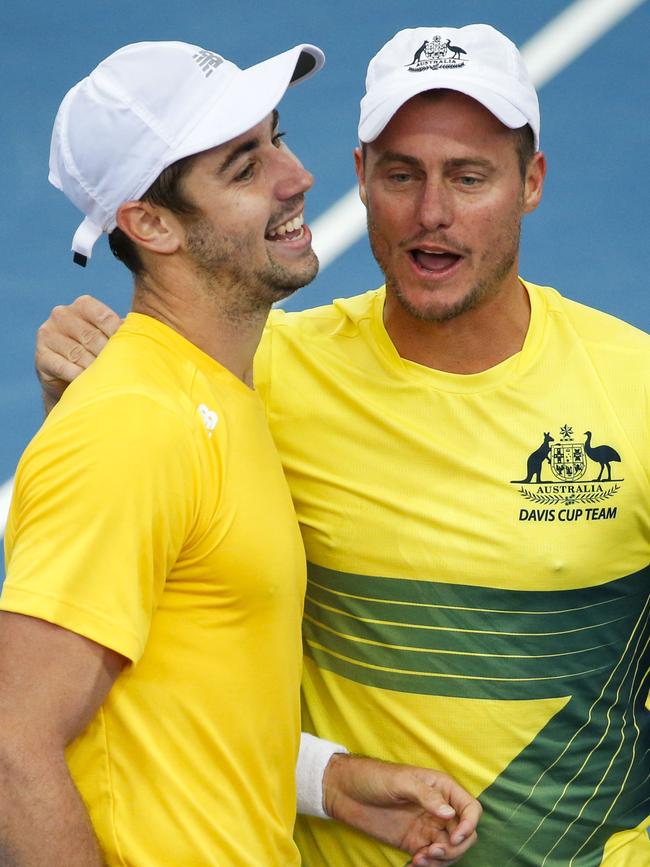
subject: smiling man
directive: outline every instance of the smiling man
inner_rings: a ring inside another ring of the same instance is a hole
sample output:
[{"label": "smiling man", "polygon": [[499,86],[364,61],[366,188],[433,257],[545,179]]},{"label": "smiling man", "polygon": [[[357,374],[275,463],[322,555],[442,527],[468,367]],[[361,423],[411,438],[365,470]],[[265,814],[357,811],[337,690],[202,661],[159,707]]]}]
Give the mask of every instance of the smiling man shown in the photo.
[{"label": "smiling man", "polygon": [[[313,279],[318,267],[302,212],[312,178],[282,141],[275,107],[288,87],[317,71],[324,61],[320,49],[304,44],[243,71],[211,51],[179,42],[131,44],[110,56],[64,97],[54,125],[49,177],[86,215],[73,238],[74,259],[85,266],[102,232],[134,275],[133,309],[100,362],[74,384],[21,458],[6,535],[7,571],[0,608],[0,863],[6,867],[59,867],[297,865],[300,859],[292,837],[296,808],[295,774],[300,735],[301,622],[305,582],[304,552],[286,481],[252,379],[253,357],[272,303]],[[416,865],[449,863],[473,844],[480,805],[444,774],[343,755],[344,749],[306,737],[300,751],[301,808],[343,819],[412,854]]]},{"label": "smiling man", "polygon": [[[460,859],[463,867],[597,867],[650,865],[649,719],[648,714],[650,547],[650,338],[639,330],[517,276],[521,220],[540,202],[545,169],[537,96],[516,46],[488,25],[456,29],[433,26],[398,32],[370,62],[361,109],[356,163],[372,247],[387,279],[384,287],[301,314],[273,312],[256,358],[255,376],[290,487],[309,561],[304,621],[303,723],[315,733],[386,758],[443,767],[480,798],[485,810],[478,844]],[[107,309],[84,298],[68,310],[58,310],[40,334],[37,359],[46,398],[51,401],[106,340],[99,327]],[[296,837],[309,867],[402,867],[401,853],[330,823],[300,818]]]},{"label": "smiling man", "polygon": [[310,280],[318,269],[307,229],[299,240],[273,240],[268,233],[300,213],[312,178],[280,140],[274,108],[289,84],[316,72],[324,60],[319,49],[303,45],[244,71],[211,52],[182,43],[137,43],[112,54],[66,95],[57,114],[52,141],[49,178],[86,214],[72,242],[76,261],[85,265],[100,234],[109,231],[113,249],[136,274],[132,312],[102,364],[78,382],[49,418],[21,460],[7,532],[7,578],[1,602],[2,833],[0,863],[27,865],[298,863],[291,833],[295,812],[294,772],[299,732],[300,621],[304,588],[303,553],[288,492],[256,396],[248,386],[252,356],[271,302]]}]

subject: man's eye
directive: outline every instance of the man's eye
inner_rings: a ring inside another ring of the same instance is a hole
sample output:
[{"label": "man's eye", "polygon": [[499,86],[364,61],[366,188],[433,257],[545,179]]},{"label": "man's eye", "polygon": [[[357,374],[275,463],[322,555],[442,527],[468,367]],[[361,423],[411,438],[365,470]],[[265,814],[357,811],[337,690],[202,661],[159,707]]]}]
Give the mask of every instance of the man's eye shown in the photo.
[{"label": "man's eye", "polygon": [[475,177],[471,176],[462,176],[459,178],[461,185],[469,187],[477,185],[479,183],[479,179]]},{"label": "man's eye", "polygon": [[407,182],[411,179],[411,175],[406,172],[394,172],[389,175],[389,179],[398,183],[403,183]]},{"label": "man's eye", "polygon": [[275,132],[272,138],[272,142],[275,147],[279,148],[281,144],[281,140],[286,134],[286,132]]},{"label": "man's eye", "polygon": [[244,169],[235,176],[235,181],[243,181],[248,180],[253,177],[254,169],[254,164],[249,162]]}]

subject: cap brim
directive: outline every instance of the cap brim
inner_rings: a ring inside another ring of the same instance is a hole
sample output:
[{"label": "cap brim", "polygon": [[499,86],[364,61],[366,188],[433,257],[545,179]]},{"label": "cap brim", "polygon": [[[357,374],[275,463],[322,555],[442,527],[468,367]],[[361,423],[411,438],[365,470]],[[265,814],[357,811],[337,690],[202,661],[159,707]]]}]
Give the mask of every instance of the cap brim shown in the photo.
[{"label": "cap brim", "polygon": [[177,148],[172,161],[221,145],[237,137],[256,126],[278,105],[289,86],[305,81],[322,68],[325,60],[323,52],[314,45],[302,44],[246,69],[239,71],[212,109],[207,106],[206,113],[181,146]]},{"label": "cap brim", "polygon": [[359,124],[359,141],[368,143],[374,141],[386,127],[394,115],[409,99],[428,90],[441,89],[448,89],[463,93],[479,102],[507,127],[514,129],[524,126],[531,121],[508,100],[493,90],[486,88],[479,82],[467,78],[459,81],[458,76],[447,76],[438,72],[435,88],[428,82],[423,82],[421,87],[402,88],[389,95],[375,105],[366,106],[364,119]]}]

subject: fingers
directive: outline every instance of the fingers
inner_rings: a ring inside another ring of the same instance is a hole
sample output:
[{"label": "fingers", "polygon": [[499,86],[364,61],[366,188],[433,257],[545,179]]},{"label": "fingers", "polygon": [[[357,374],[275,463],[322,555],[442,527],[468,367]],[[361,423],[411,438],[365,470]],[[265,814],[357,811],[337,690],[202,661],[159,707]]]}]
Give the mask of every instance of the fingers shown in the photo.
[{"label": "fingers", "polygon": [[474,798],[448,775],[441,774],[437,784],[444,794],[446,800],[454,809],[457,820],[456,826],[451,834],[451,842],[455,844],[462,843],[464,839],[475,831],[482,814],[482,807],[478,800]]},{"label": "fingers", "polygon": [[463,840],[475,832],[483,811],[480,803],[475,799],[468,795],[469,801],[458,811],[457,809],[458,824],[451,835],[451,842],[454,844],[462,843]]},{"label": "fingers", "polygon": [[45,407],[48,412],[54,406],[69,383],[91,364],[122,322],[117,314],[104,304],[90,296],[86,295],[78,297],[70,306],[58,306],[53,309],[49,318],[38,330],[35,357],[36,371],[42,387]]},{"label": "fingers", "polygon": [[114,334],[121,324],[121,319],[114,311],[102,302],[88,295],[78,297],[70,306],[58,306],[54,308],[46,325],[49,331],[55,331],[80,343],[96,356],[105,344],[107,339]]},{"label": "fingers", "polygon": [[440,832],[434,842],[424,847],[412,856],[411,866],[417,867],[446,867],[455,863],[477,842],[477,835],[474,831],[459,845],[453,845],[445,832]]},{"label": "fingers", "polygon": [[70,382],[80,372],[91,364],[108,340],[104,335],[95,337],[89,349],[78,339],[70,337],[60,331],[41,326],[38,332],[36,354],[36,366],[40,379],[55,378]]},{"label": "fingers", "polygon": [[447,821],[455,816],[461,818],[468,831],[475,827],[469,827],[473,819],[477,822],[481,812],[480,804],[464,789],[446,774],[417,769],[408,769],[407,773],[402,780],[402,787],[401,796],[411,800],[415,800],[427,811]]},{"label": "fingers", "polygon": [[482,813],[482,807],[478,801],[446,774],[413,768],[410,782],[403,778],[402,797],[407,796],[410,789],[410,797],[418,802],[430,818],[426,826],[426,832],[429,836],[429,840],[424,848],[418,848],[412,860],[414,867],[427,867],[431,865],[452,864],[464,854],[477,840],[476,829]]},{"label": "fingers", "polygon": [[112,336],[118,329],[122,320],[109,306],[89,295],[78,297],[69,308],[62,308],[62,310],[70,309],[83,321],[90,327],[90,340],[95,336],[95,329],[107,338]]},{"label": "fingers", "polygon": [[53,309],[49,318],[38,330],[36,349],[36,368],[41,381],[59,380],[68,382],[73,379],[94,360],[104,347],[108,339],[117,329],[121,323],[119,316],[102,302],[90,296],[86,295],[78,297],[70,306],[58,306]]},{"label": "fingers", "polygon": [[447,793],[436,784],[421,779],[415,774],[412,780],[412,787],[410,793],[406,787],[403,795],[417,801],[426,811],[446,820],[453,818],[456,814],[456,809]]}]

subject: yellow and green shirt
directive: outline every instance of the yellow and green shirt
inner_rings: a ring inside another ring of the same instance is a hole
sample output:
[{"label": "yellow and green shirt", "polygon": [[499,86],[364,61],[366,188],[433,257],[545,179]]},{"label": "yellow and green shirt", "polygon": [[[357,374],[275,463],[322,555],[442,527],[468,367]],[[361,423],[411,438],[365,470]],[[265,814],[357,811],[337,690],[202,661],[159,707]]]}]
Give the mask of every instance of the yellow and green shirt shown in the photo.
[{"label": "yellow and green shirt", "polygon": [[127,867],[231,867],[254,864],[286,867],[300,862],[292,836],[295,813],[294,771],[299,739],[300,624],[305,584],[304,552],[288,490],[258,396],[224,368],[168,327],[146,316],[131,314],[96,363],[69,388],[20,461],[6,537],[7,575],[0,604],[3,609],[48,620],[122,654],[132,662],[118,678],[92,724],[68,749],[68,765],[89,811],[108,865]]},{"label": "yellow and green shirt", "polygon": [[[481,799],[485,810],[477,844],[462,860],[463,867],[633,867],[650,864],[650,841],[646,829],[650,812],[650,727],[647,713],[650,567],[650,337],[616,319],[562,298],[554,289],[527,284],[532,318],[522,351],[490,370],[465,377],[433,370],[400,358],[382,325],[384,289],[297,314],[273,313],[256,364],[256,375],[299,518],[308,559],[308,584],[304,623],[303,728],[365,754],[443,769]],[[301,818],[296,834],[305,867],[402,867],[406,856],[332,822]]]}]

